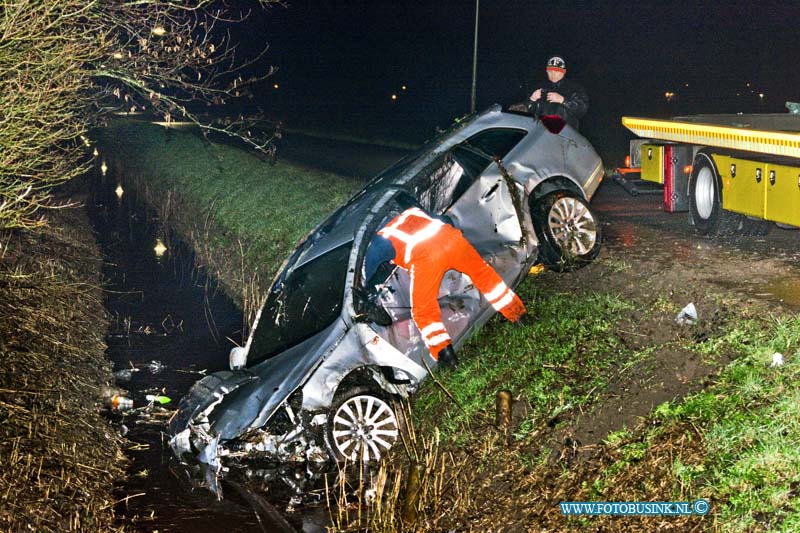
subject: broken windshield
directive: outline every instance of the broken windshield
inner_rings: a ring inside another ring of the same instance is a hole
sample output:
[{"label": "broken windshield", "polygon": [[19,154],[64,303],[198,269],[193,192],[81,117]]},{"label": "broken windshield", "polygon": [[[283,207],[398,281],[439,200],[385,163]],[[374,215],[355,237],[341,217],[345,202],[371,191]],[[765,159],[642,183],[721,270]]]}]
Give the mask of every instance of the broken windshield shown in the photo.
[{"label": "broken windshield", "polygon": [[269,358],[314,335],[329,326],[341,313],[348,261],[352,245],[352,240],[298,267],[286,270],[271,289],[256,326],[248,355],[248,366]]}]

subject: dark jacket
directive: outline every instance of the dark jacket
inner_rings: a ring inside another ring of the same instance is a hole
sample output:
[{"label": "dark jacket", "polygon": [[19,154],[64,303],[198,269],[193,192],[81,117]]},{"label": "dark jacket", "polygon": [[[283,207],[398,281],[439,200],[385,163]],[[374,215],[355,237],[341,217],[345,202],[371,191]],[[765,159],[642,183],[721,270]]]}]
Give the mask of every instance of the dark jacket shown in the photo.
[{"label": "dark jacket", "polygon": [[[541,83],[527,94],[531,95],[537,88],[542,90],[541,98],[535,102],[528,100],[527,105],[528,111],[539,117],[549,115],[558,115],[565,119],[567,123],[577,129],[581,118],[584,116],[589,106],[589,99],[587,93],[581,85],[563,77],[558,83],[553,83],[548,80]],[[547,92],[555,92],[561,94],[564,98],[563,104],[547,102]]]}]

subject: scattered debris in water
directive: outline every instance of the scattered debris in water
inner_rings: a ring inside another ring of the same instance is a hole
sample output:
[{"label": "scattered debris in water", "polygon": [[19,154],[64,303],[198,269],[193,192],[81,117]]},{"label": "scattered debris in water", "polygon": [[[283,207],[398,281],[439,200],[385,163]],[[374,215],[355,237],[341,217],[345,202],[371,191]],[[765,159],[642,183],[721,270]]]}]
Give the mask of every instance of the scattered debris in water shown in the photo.
[{"label": "scattered debris in water", "polygon": [[145,396],[145,397],[148,402],[152,405],[156,403],[163,405],[171,402],[171,398],[163,395],[155,395],[149,394]]},{"label": "scattered debris in water", "polygon": [[109,398],[108,403],[111,409],[117,411],[126,411],[132,409],[134,405],[132,400],[128,397],[116,394]]},{"label": "scattered debris in water", "polygon": [[114,378],[117,383],[125,383],[129,382],[132,378],[134,372],[138,372],[140,370],[137,368],[123,368],[125,369],[118,370],[114,372]]},{"label": "scattered debris in water", "polygon": [[147,367],[151,374],[157,374],[161,372],[168,367],[161,362],[156,360],[152,360]]}]

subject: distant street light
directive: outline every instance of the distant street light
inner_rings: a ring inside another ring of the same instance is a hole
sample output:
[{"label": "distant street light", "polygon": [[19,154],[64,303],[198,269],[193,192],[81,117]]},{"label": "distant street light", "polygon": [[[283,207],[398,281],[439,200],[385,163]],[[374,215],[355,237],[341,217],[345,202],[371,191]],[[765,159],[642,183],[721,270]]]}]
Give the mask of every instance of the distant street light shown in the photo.
[{"label": "distant street light", "polygon": [[471,100],[470,112],[474,113],[476,109],[476,86],[477,64],[478,27],[479,15],[479,0],[476,0],[475,9],[474,45],[473,50],[473,66],[472,77]]}]

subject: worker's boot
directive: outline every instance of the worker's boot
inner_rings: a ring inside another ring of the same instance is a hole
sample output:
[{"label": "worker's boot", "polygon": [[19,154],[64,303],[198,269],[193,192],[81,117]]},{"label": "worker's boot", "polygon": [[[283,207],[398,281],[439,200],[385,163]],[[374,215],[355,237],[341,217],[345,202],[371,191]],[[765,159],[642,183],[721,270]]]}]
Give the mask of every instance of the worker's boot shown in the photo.
[{"label": "worker's boot", "polygon": [[439,352],[438,358],[438,362],[441,367],[451,369],[456,369],[458,365],[458,360],[452,345],[448,345]]}]

